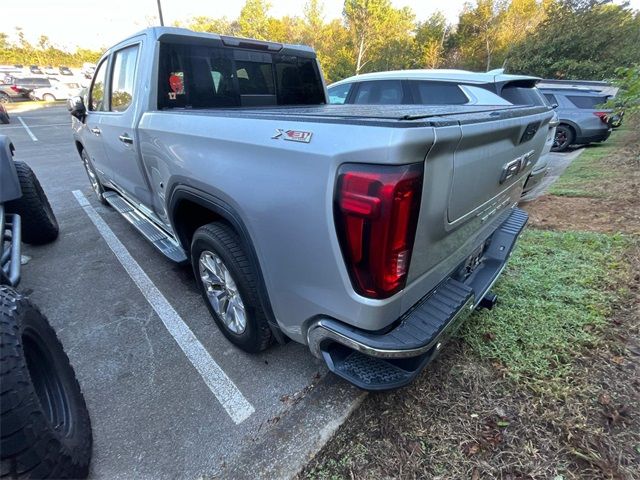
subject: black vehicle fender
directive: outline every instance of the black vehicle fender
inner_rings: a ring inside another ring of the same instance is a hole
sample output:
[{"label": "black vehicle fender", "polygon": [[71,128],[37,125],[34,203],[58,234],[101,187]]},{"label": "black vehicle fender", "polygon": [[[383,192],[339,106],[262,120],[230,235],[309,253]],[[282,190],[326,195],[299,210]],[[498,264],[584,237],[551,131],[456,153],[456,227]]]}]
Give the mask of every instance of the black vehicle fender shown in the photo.
[{"label": "black vehicle fender", "polygon": [[184,233],[178,227],[180,220],[175,217],[180,202],[185,201],[192,202],[208,210],[229,224],[237,233],[246,252],[252,260],[258,282],[258,292],[261,305],[266,315],[270,327],[277,341],[282,344],[286,343],[288,340],[279,327],[273,312],[258,256],[255,250],[254,244],[244,223],[239,214],[228,203],[217,197],[194,187],[181,184],[172,185],[168,195],[167,210],[170,222],[182,247],[189,256],[190,252],[190,245]]}]

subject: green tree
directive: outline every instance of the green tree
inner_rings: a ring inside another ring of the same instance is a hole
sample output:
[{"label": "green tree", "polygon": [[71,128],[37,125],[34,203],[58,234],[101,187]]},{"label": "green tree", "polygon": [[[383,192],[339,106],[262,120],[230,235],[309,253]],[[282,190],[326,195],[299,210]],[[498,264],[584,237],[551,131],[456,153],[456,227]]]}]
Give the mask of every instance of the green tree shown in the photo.
[{"label": "green tree", "polygon": [[417,24],[415,35],[415,41],[417,48],[417,53],[420,64],[427,68],[438,68],[444,60],[445,54],[445,41],[451,29],[447,22],[446,17],[440,11],[436,11],[425,21]]},{"label": "green tree", "polygon": [[[413,27],[413,13],[410,8],[396,9],[392,7],[390,0],[345,0],[343,15],[347,29],[351,34],[355,60],[355,75],[359,74],[368,63],[375,59],[378,64],[383,63],[385,59],[380,57],[385,54],[397,54],[399,44],[409,49],[413,47],[410,37]],[[387,64],[391,60],[387,58]]]},{"label": "green tree", "polygon": [[269,17],[268,12],[271,6],[266,0],[247,0],[240,13],[238,21],[240,35],[245,37],[263,40],[269,40]]},{"label": "green tree", "polygon": [[587,1],[564,0],[551,5],[546,18],[533,33],[512,49],[509,63],[511,70],[520,73],[527,73],[550,78],[585,79],[603,79],[614,77],[617,68],[640,63],[640,14],[630,9],[628,4],[614,4],[608,1],[593,0]]}]

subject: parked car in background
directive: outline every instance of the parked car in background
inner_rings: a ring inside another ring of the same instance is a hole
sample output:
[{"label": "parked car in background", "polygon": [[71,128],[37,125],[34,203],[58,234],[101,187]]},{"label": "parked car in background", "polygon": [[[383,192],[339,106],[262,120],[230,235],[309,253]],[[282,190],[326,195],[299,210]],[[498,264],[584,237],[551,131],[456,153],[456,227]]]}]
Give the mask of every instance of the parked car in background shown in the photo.
[{"label": "parked car in background", "polygon": [[44,74],[47,75],[55,75],[55,76],[59,75],[59,71],[52,66],[50,65],[44,68]]},{"label": "parked car in background", "polygon": [[61,75],[70,76],[74,75],[72,71],[66,66],[60,66],[59,69],[59,71]]},{"label": "parked car in background", "polygon": [[54,82],[50,87],[46,87],[34,89],[30,94],[30,98],[34,100],[54,101],[59,100],[65,100],[80,93],[81,87],[78,83]]},{"label": "parked car in background", "polygon": [[14,84],[20,88],[30,91],[40,88],[51,87],[53,84],[59,82],[55,79],[50,79],[42,77],[26,77],[18,78],[17,76],[14,80]]},{"label": "parked car in background", "polygon": [[3,103],[0,103],[0,123],[5,124],[9,124],[10,122],[10,118],[8,113]]},{"label": "parked car in background", "polygon": [[31,65],[29,68],[29,72],[34,75],[43,75],[43,71],[36,65]]},{"label": "parked car in background", "polygon": [[559,117],[559,124],[556,130],[552,151],[565,151],[571,144],[586,144],[605,141],[611,134],[612,126],[610,125],[612,110],[601,107],[608,101],[610,97],[596,90],[585,88],[572,88],[560,87],[558,88],[542,88],[542,92],[550,104],[556,105],[556,111]]},{"label": "parked car in background", "polygon": [[96,65],[92,63],[84,63],[81,70],[81,74],[85,76],[85,78],[90,79],[91,79],[96,69]]},{"label": "parked car in background", "polygon": [[29,96],[30,90],[18,86],[14,84],[9,85],[0,85],[0,103],[10,103],[12,102],[28,100]]},{"label": "parked car in background", "polygon": [[[430,69],[368,73],[351,77],[332,84],[328,88],[329,99],[331,104],[388,104],[459,105],[519,105],[550,106],[536,87],[539,78],[530,76],[504,74],[502,69],[485,72],[473,72],[461,70]],[[536,186],[547,173],[549,159],[548,155],[553,144],[557,122],[555,117],[549,124],[549,129],[544,149],[532,171],[523,190],[523,196]]]}]

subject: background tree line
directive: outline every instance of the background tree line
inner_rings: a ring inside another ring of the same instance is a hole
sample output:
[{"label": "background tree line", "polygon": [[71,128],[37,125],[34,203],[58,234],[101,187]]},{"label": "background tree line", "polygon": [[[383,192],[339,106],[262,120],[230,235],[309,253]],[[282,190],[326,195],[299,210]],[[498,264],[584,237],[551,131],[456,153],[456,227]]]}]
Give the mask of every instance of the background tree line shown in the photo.
[{"label": "background tree line", "polygon": [[65,51],[52,45],[49,39],[46,35],[40,35],[38,42],[34,45],[27,41],[21,28],[16,28],[17,40],[14,44],[9,42],[9,35],[5,32],[0,32],[0,64],[5,64],[12,65],[19,64],[27,66],[32,65],[46,66],[51,65],[56,67],[64,65],[70,67],[80,67],[84,62],[94,63],[100,58],[101,52],[88,49],[78,49],[74,52]]},{"label": "background tree line", "polygon": [[[325,20],[322,0],[307,0],[301,16],[272,17],[269,0],[247,0],[237,19],[200,16],[175,24],[195,30],[283,42],[310,45],[316,50],[328,83],[356,74],[383,70],[417,68],[456,68],[483,70],[504,67],[508,72],[532,74],[548,78],[589,79],[606,79],[614,76],[616,68],[640,64],[640,14],[625,4],[614,4],[609,0],[478,0],[465,4],[456,24],[450,24],[442,13],[438,12],[419,22],[411,8],[395,8],[389,0],[345,0],[342,18]],[[95,61],[100,53],[85,50],[69,53],[51,46],[47,37],[43,35],[37,45],[30,45],[18,29],[18,43],[8,44],[6,34],[0,33],[0,63],[44,64],[76,66],[87,61]]]}]

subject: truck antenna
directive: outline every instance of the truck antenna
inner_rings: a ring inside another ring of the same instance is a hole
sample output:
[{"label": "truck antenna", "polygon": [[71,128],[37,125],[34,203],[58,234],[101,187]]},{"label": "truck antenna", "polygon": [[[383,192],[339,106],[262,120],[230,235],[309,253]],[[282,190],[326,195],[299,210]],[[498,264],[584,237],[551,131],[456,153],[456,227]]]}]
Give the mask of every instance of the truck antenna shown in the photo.
[{"label": "truck antenna", "polygon": [[162,13],[161,0],[157,0],[157,3],[159,15],[160,25],[163,26],[164,26],[163,15]]}]

